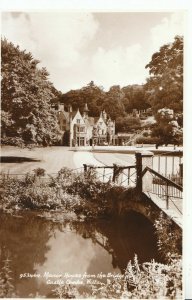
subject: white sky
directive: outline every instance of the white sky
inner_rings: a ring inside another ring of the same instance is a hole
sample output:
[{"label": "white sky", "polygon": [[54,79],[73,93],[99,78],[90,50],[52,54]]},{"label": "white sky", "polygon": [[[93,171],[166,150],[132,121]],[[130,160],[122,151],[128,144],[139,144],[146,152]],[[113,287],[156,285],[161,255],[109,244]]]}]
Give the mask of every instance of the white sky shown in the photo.
[{"label": "white sky", "polygon": [[25,49],[32,52],[33,56],[41,61],[41,66],[45,66],[50,74],[50,79],[56,88],[63,92],[73,89],[80,88],[93,80],[96,84],[101,85],[107,90],[110,86],[115,85],[125,86],[136,83],[140,84],[145,82],[148,72],[145,67],[154,52],[158,51],[160,46],[168,42],[172,42],[175,35],[183,35],[184,31],[184,16],[182,12],[135,12],[107,13],[74,12],[70,13],[62,11],[54,11],[50,12],[38,12],[18,13],[4,12],[2,15],[2,35],[15,44],[19,44],[21,49]]}]

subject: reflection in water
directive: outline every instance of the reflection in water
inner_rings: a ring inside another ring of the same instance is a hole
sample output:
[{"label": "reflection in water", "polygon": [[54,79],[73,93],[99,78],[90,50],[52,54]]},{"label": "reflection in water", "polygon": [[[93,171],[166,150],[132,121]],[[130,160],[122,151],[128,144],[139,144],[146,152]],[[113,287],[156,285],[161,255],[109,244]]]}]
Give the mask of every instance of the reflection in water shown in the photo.
[{"label": "reflection in water", "polygon": [[[134,213],[129,213],[125,219],[105,220],[95,220],[83,222],[75,221],[71,222],[67,221],[60,223],[53,222],[37,216],[31,213],[26,213],[20,217],[14,217],[7,215],[0,215],[0,248],[1,252],[0,261],[0,268],[8,250],[12,262],[11,266],[13,271],[13,283],[16,289],[17,294],[21,297],[29,297],[38,293],[47,297],[51,296],[52,286],[46,284],[46,279],[42,276],[46,272],[53,274],[62,274],[66,273],[73,274],[82,274],[86,272],[89,274],[108,273],[123,273],[128,261],[133,258],[137,252],[140,262],[149,261],[153,258],[158,260],[156,244],[152,226],[146,219],[139,215]],[[41,274],[42,278],[26,278],[20,279],[20,274],[28,273],[32,274],[37,273]]]}]

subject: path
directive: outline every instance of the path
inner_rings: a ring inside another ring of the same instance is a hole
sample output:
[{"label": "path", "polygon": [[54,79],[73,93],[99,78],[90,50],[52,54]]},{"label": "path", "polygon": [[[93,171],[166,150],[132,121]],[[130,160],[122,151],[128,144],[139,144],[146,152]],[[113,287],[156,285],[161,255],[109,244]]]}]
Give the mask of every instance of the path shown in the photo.
[{"label": "path", "polygon": [[135,165],[135,159],[133,154],[114,153],[107,153],[105,152],[97,153],[95,151],[94,156],[95,158],[102,163],[106,165],[113,165],[114,163],[120,165],[124,166],[127,165]]}]

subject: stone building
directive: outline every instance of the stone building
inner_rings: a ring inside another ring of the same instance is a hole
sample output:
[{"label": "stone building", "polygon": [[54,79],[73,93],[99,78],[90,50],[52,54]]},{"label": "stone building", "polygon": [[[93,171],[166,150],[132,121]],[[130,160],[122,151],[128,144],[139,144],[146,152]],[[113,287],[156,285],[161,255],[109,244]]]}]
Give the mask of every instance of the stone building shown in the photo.
[{"label": "stone building", "polygon": [[115,145],[115,121],[112,121],[105,111],[101,112],[99,117],[89,117],[89,111],[87,103],[84,108],[82,115],[78,108],[77,112],[72,110],[72,106],[68,106],[66,111],[64,105],[59,103],[54,105],[57,115],[60,128],[63,133],[61,143],[61,145],[70,146],[77,146],[100,145]]}]

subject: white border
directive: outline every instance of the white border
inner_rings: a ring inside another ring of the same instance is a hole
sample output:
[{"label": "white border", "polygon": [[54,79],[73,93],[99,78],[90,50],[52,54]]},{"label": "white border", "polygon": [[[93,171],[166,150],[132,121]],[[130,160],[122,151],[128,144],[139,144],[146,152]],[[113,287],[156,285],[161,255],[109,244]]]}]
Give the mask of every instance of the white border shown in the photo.
[{"label": "white border", "polygon": [[191,0],[2,0],[0,5],[1,11],[21,11],[48,10],[53,11],[57,10],[76,11],[109,11],[144,11],[148,12],[163,11],[171,11],[184,10],[187,12],[186,17],[186,30],[184,47],[185,59],[184,64],[185,68],[184,79],[184,156],[184,236],[183,240],[184,260],[184,295],[183,299],[192,299],[192,232],[192,171],[192,151],[191,153],[192,147],[192,8],[190,5]]}]

